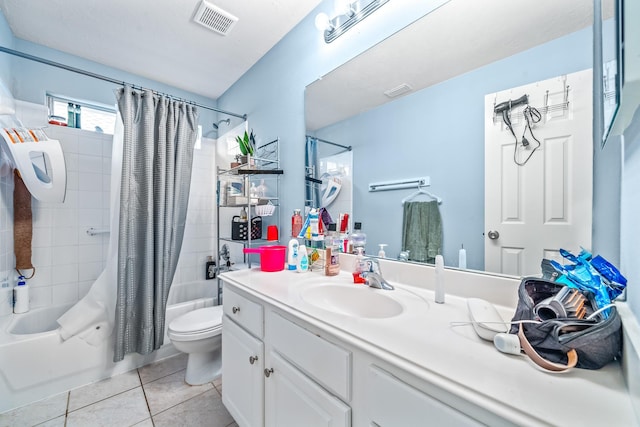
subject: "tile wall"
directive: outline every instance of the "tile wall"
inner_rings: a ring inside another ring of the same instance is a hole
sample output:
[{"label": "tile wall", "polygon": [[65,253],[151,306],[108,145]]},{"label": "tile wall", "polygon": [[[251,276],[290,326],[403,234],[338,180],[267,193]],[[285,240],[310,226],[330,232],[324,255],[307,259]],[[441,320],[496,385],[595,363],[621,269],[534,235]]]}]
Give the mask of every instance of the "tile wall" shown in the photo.
[{"label": "tile wall", "polygon": [[[35,277],[29,281],[31,308],[74,302],[83,297],[103,269],[108,248],[109,234],[87,235],[88,228],[108,229],[112,135],[48,125],[45,130],[49,138],[60,140],[65,156],[67,171],[67,195],[64,203],[45,203],[32,199],[33,222],[32,261],[37,270]],[[190,199],[183,246],[173,284],[195,282],[203,287],[206,257],[215,253],[215,140],[203,139],[202,144],[195,150]],[[13,177],[11,172],[4,176],[0,172],[0,283],[3,279],[15,281],[13,243]],[[215,296],[215,279],[204,286],[207,296]]]}]

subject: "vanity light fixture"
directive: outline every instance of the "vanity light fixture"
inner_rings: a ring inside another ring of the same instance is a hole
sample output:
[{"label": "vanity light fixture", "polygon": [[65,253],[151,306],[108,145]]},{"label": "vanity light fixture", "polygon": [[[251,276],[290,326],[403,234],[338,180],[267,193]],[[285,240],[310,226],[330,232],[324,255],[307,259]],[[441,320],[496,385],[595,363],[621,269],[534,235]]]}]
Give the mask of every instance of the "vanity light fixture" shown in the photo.
[{"label": "vanity light fixture", "polygon": [[336,39],[345,32],[371,14],[390,0],[355,0],[348,3],[344,10],[334,17],[330,19],[325,13],[321,13],[316,16],[315,23],[317,28],[324,31],[324,39],[326,43],[330,43]]}]

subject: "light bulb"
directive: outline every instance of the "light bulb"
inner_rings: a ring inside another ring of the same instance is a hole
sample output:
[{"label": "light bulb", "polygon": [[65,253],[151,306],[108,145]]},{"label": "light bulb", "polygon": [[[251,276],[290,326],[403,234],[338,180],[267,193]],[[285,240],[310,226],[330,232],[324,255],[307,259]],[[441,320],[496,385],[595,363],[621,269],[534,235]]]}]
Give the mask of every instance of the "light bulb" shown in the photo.
[{"label": "light bulb", "polygon": [[328,15],[325,13],[320,13],[316,16],[315,21],[315,25],[317,29],[322,31],[326,30],[330,27],[330,23]]}]

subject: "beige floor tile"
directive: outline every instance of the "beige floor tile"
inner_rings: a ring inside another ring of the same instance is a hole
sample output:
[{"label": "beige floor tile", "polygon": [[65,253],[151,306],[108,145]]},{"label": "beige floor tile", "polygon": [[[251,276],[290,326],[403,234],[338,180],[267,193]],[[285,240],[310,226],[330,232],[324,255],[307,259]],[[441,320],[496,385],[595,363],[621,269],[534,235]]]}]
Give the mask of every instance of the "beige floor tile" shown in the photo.
[{"label": "beige floor tile", "polygon": [[32,426],[52,420],[66,413],[68,400],[68,393],[66,392],[2,414],[0,414],[0,427],[11,427]]},{"label": "beige floor tile", "polygon": [[213,381],[214,388],[215,387],[219,394],[222,394],[222,377],[220,377]]},{"label": "beige floor tile", "polygon": [[180,425],[184,426],[195,427],[203,426],[210,427],[225,427],[235,422],[224,406],[218,393],[214,390],[210,390],[158,414],[153,416],[153,420],[155,427],[172,427]]},{"label": "beige floor tile", "polygon": [[133,427],[155,427],[151,418],[149,418],[145,420],[132,426]]},{"label": "beige floor tile", "polygon": [[142,383],[145,384],[163,377],[177,372],[186,368],[188,355],[182,352],[181,354],[147,365],[138,369]]},{"label": "beige floor tile", "polygon": [[105,380],[75,389],[70,392],[69,403],[69,411],[73,411],[126,391],[140,386],[141,385],[137,370],[133,370]]},{"label": "beige floor tile", "polygon": [[59,417],[58,417],[40,424],[35,425],[38,427],[65,427],[66,416],[64,415]]},{"label": "beige floor tile", "polygon": [[184,380],[185,371],[183,370],[143,385],[148,404],[152,415],[156,414],[209,390],[213,390],[213,385],[210,383],[198,386],[190,386]]},{"label": "beige floor tile", "polygon": [[69,413],[67,417],[67,427],[97,427],[101,426],[110,427],[129,427],[148,419],[150,415],[145,401],[145,397],[142,388],[140,387],[130,390]]}]

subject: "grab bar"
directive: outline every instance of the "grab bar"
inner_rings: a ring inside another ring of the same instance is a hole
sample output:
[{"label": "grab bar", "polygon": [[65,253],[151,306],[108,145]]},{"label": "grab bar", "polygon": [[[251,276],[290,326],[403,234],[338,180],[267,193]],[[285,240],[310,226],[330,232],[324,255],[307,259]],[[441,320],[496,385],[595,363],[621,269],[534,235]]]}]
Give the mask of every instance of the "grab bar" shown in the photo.
[{"label": "grab bar", "polygon": [[92,228],[87,229],[86,232],[89,236],[94,236],[98,234],[103,234],[108,233],[111,231],[107,228],[105,228],[99,229],[91,227]]}]

